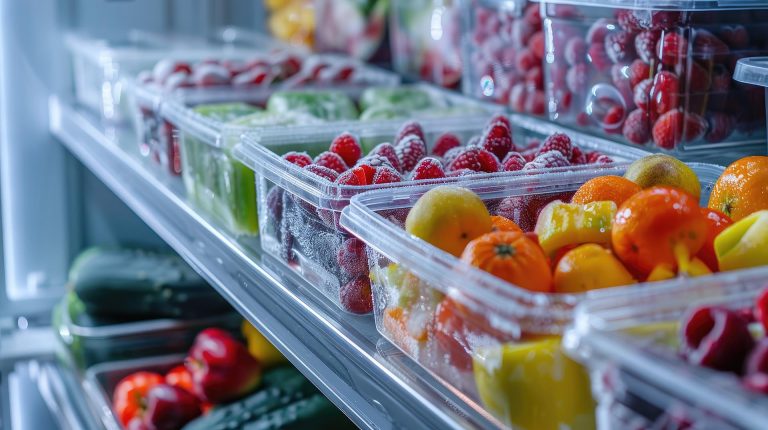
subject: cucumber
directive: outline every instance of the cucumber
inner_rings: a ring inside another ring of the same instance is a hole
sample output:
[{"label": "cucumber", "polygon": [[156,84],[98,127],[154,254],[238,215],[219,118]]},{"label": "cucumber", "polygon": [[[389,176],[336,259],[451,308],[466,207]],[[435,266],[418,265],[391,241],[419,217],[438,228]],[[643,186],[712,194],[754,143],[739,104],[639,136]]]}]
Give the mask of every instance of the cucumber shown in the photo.
[{"label": "cucumber", "polygon": [[82,253],[73,264],[69,276],[70,284],[88,314],[97,317],[141,319],[162,318],[194,318],[221,314],[231,310],[227,302],[178,256],[145,250],[93,248]]}]

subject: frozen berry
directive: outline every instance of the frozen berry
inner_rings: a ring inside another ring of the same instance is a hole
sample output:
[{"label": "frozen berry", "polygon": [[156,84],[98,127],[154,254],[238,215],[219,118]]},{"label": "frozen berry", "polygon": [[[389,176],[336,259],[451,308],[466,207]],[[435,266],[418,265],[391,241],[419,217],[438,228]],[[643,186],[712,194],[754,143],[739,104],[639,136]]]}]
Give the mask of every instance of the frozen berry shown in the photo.
[{"label": "frozen berry", "polygon": [[368,273],[368,263],[366,255],[365,244],[360,240],[356,238],[347,238],[340,246],[337,253],[337,261],[339,266],[345,273],[351,277],[356,277]]},{"label": "frozen berry", "polygon": [[721,40],[716,36],[710,32],[702,28],[697,28],[694,33],[693,44],[692,48],[693,53],[697,58],[712,59],[719,61],[725,59],[729,55],[730,51],[729,47]]},{"label": "frozen berry", "polygon": [[628,9],[618,9],[615,14],[618,23],[621,28],[631,31],[635,32],[644,28],[634,10]]},{"label": "frozen berry", "polygon": [[357,166],[339,175],[335,182],[340,185],[361,186],[372,184],[373,175],[375,174],[376,169],[362,166]]},{"label": "frozen berry", "polygon": [[603,154],[597,151],[590,151],[585,155],[587,163],[590,164],[594,164],[599,157],[603,155]]},{"label": "frozen berry", "polygon": [[587,162],[586,156],[579,147],[575,146],[574,146],[572,151],[572,155],[569,161],[573,165],[579,165],[586,164]]},{"label": "frozen berry", "polygon": [[660,31],[646,30],[639,33],[635,38],[635,50],[641,60],[647,64],[649,64],[656,59],[655,50],[659,39],[661,35]]},{"label": "frozen berry", "polygon": [[506,156],[506,154],[515,149],[512,140],[510,129],[503,123],[493,123],[485,129],[481,138],[481,142],[480,146],[484,149],[494,154],[497,158],[502,159]]},{"label": "frozen berry", "polygon": [[613,134],[620,133],[622,125],[624,121],[625,115],[624,108],[618,105],[612,105],[607,111],[605,115],[602,119],[602,124],[603,128],[606,133]]},{"label": "frozen berry", "polygon": [[488,121],[487,125],[492,125],[496,123],[502,123],[507,126],[507,127],[510,131],[512,128],[511,123],[509,119],[505,114],[501,113],[493,115],[489,121]]},{"label": "frozen berry", "polygon": [[595,158],[593,164],[610,164],[614,162],[614,160],[610,157],[602,154]]},{"label": "frozen berry", "polygon": [[589,78],[587,65],[582,63],[574,66],[569,69],[566,75],[566,84],[569,90],[575,93],[579,93],[585,89]]},{"label": "frozen berry", "polygon": [[540,60],[536,56],[530,49],[524,48],[518,53],[515,63],[518,73],[525,74],[529,70],[534,67],[541,64]]},{"label": "frozen berry", "polygon": [[481,149],[478,154],[478,158],[480,162],[481,167],[481,171],[490,173],[494,172],[498,172],[501,168],[501,164],[498,158],[494,154],[487,150]]},{"label": "frozen berry", "polygon": [[726,113],[716,112],[708,114],[708,129],[705,138],[706,141],[712,143],[724,142],[732,133],[736,122],[733,116]]},{"label": "frozen berry", "polygon": [[648,112],[649,108],[650,101],[649,100],[650,96],[650,92],[653,82],[650,78],[642,81],[635,86],[633,100],[635,105],[641,110]]},{"label": "frozen berry", "polygon": [[586,40],[587,44],[603,43],[607,34],[615,27],[615,24],[611,21],[605,18],[600,18],[593,23],[587,31]]},{"label": "frozen berry", "polygon": [[336,181],[339,175],[337,172],[326,167],[313,164],[310,165],[306,166],[303,169],[308,171],[316,175],[326,179],[332,182]]},{"label": "frozen berry", "polygon": [[419,161],[414,169],[410,178],[411,180],[432,179],[442,178],[446,176],[441,162],[433,157],[426,157]]},{"label": "frozen berry", "polygon": [[719,370],[739,373],[743,370],[745,359],[754,345],[754,341],[748,327],[748,323],[736,313],[727,309],[715,307],[701,307],[688,314],[684,320],[682,332],[682,354],[691,363]]},{"label": "frozen berry", "polygon": [[389,143],[385,142],[379,144],[371,151],[369,156],[373,155],[377,155],[386,158],[390,164],[395,170],[402,171],[398,157],[394,146]]},{"label": "frozen berry", "polygon": [[532,35],[528,41],[528,46],[531,51],[536,57],[539,61],[544,58],[545,48],[545,41],[544,34],[541,30]]},{"label": "frozen berry", "polygon": [[679,64],[675,66],[675,70],[678,76],[684,76],[686,91],[690,93],[700,93],[705,92],[709,89],[711,82],[710,74],[701,66],[695,62],[691,62],[690,67],[686,70],[685,64]]},{"label": "frozen berry", "polygon": [[517,171],[522,170],[526,162],[525,158],[521,154],[517,152],[510,152],[504,160],[502,166],[502,171]]},{"label": "frozen berry", "polygon": [[685,59],[688,51],[688,41],[683,35],[673,32],[667,32],[657,43],[656,50],[656,54],[663,64],[669,66],[673,66]]},{"label": "frozen berry", "polygon": [[527,23],[531,25],[535,28],[540,28],[542,24],[539,5],[534,3],[530,3],[526,8],[524,13],[524,17]]},{"label": "frozen berry", "polygon": [[416,135],[411,134],[406,136],[400,140],[395,148],[401,168],[403,172],[410,172],[415,166],[427,153],[426,146],[424,143],[423,139]]},{"label": "frozen berry", "polygon": [[447,173],[446,177],[463,177],[467,176],[476,175],[478,172],[469,169],[463,168]]},{"label": "frozen berry", "polygon": [[510,91],[509,102],[510,107],[513,111],[518,112],[525,112],[526,105],[528,93],[525,83],[519,83],[514,85]]},{"label": "frozen berry", "polygon": [[543,70],[540,66],[538,67],[534,67],[527,71],[525,75],[525,82],[529,87],[534,88],[538,90],[543,90],[544,86],[544,75]]},{"label": "frozen berry", "polygon": [[340,174],[344,172],[348,169],[347,165],[341,157],[341,156],[333,152],[325,151],[317,156],[314,160],[314,164],[321,166],[326,167],[335,171]]},{"label": "frozen berry", "polygon": [[544,143],[538,148],[538,154],[542,154],[551,151],[559,151],[567,160],[571,158],[573,151],[573,145],[569,136],[563,133],[554,133],[545,139]]},{"label": "frozen berry", "polygon": [[369,173],[370,178],[369,179],[373,177],[373,174],[376,168],[384,166],[395,168],[390,161],[390,159],[382,155],[378,154],[371,154],[360,159],[355,167],[360,167],[367,168]]},{"label": "frozen berry", "polygon": [[442,157],[451,149],[461,146],[461,142],[457,136],[451,133],[444,133],[437,137],[432,150],[432,154],[439,157]]},{"label": "frozen berry", "polygon": [[402,178],[399,172],[390,167],[386,166],[382,166],[377,168],[372,181],[373,184],[380,184],[401,182]]},{"label": "frozen berry", "polygon": [[482,171],[482,165],[479,156],[481,149],[477,147],[462,148],[464,149],[447,165],[447,169],[449,172],[463,169],[468,169],[477,172]]},{"label": "frozen berry", "polygon": [[601,43],[593,43],[588,50],[587,57],[590,63],[597,71],[601,72],[605,71],[609,69],[611,65],[611,61],[606,52],[605,44]]},{"label": "frozen berry", "polygon": [[748,374],[743,378],[743,383],[746,388],[757,393],[768,394],[768,373],[754,373]]},{"label": "frozen berry", "polygon": [[292,151],[284,154],[282,158],[291,163],[303,168],[308,165],[312,164],[313,160],[306,152],[298,152]]},{"label": "frozen berry", "polygon": [[529,149],[520,153],[523,157],[527,163],[533,161],[538,153],[538,149]]},{"label": "frozen berry", "polygon": [[279,223],[282,217],[283,209],[283,188],[277,186],[273,186],[270,190],[267,195],[266,200],[270,223],[271,222]]},{"label": "frozen berry", "polygon": [[577,64],[584,63],[586,59],[587,45],[585,41],[579,37],[572,38],[566,43],[564,51],[564,57],[568,64],[572,66]]},{"label": "frozen berry", "polygon": [[528,163],[524,166],[523,170],[527,170],[543,168],[547,168],[566,167],[570,165],[569,160],[559,151],[553,150],[547,152],[541,153],[532,161]]},{"label": "frozen berry", "polygon": [[167,77],[163,85],[163,89],[169,92],[179,88],[187,88],[191,87],[195,85],[188,74],[181,72],[176,72]]},{"label": "frozen berry", "polygon": [[529,92],[528,96],[526,99],[525,112],[529,113],[533,115],[542,115],[545,113],[546,105],[546,94],[540,90]]},{"label": "frozen berry", "polygon": [[363,275],[358,277],[341,287],[339,291],[340,301],[344,309],[355,314],[363,314],[370,313],[373,309],[373,304],[370,281],[367,276]]},{"label": "frozen berry", "polygon": [[634,38],[634,34],[627,31],[613,31],[606,36],[604,44],[606,53],[614,64],[628,62],[634,59],[635,55]]},{"label": "frozen berry", "polygon": [[636,109],[628,115],[622,129],[622,133],[627,140],[635,144],[641,145],[646,143],[650,138],[650,120],[647,113],[640,109]]},{"label": "frozen berry", "polygon": [[655,76],[649,94],[649,111],[660,115],[676,108],[678,104],[679,94],[679,79],[674,73],[666,71],[662,71]]},{"label": "frozen berry", "polygon": [[361,156],[362,151],[358,139],[350,133],[344,132],[333,139],[329,149],[330,151],[339,155],[348,166],[354,166]]},{"label": "frozen berry", "polygon": [[542,209],[550,202],[556,200],[561,200],[568,201],[569,196],[553,194],[547,195],[525,195],[513,196],[505,198],[499,203],[494,212],[495,215],[502,216],[513,221],[525,232],[530,232],[534,230],[539,215]]},{"label": "frozen berry", "polygon": [[414,134],[420,137],[425,142],[425,136],[422,128],[419,123],[414,121],[410,121],[403,124],[396,135],[395,140],[394,139],[395,144],[399,143],[404,137],[410,134]]},{"label": "frozen berry", "polygon": [[639,83],[646,79],[650,78],[650,66],[641,60],[637,59],[632,62],[627,71],[627,76],[630,82],[631,88],[635,88]]},{"label": "frozen berry", "polygon": [[725,25],[720,28],[719,34],[721,38],[731,49],[740,50],[748,47],[750,40],[749,33],[743,25]]}]

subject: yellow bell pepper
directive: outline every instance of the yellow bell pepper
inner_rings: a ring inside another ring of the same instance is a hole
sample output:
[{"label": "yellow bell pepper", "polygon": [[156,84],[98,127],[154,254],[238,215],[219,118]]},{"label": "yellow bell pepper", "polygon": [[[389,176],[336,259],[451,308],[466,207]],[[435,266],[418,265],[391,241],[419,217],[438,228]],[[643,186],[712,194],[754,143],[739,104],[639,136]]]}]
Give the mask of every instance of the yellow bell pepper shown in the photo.
[{"label": "yellow bell pepper", "polygon": [[569,245],[588,243],[595,243],[599,244],[610,243],[613,218],[617,210],[616,204],[611,201],[601,201],[584,204],[572,204],[555,201],[544,207],[539,216],[535,229],[540,244],[545,252],[550,255],[562,247]]}]

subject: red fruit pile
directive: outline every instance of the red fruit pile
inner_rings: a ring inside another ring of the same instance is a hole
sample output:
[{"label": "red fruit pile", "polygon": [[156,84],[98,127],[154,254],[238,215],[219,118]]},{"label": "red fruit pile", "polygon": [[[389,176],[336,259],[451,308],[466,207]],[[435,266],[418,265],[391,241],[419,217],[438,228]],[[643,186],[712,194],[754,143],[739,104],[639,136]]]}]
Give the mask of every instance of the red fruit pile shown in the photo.
[{"label": "red fruit pile", "polygon": [[591,14],[589,18],[579,15],[588,12],[570,8],[565,11],[552,10],[552,62],[547,63],[549,100],[558,119],[579,125],[596,127],[606,134],[620,134],[629,142],[636,144],[652,143],[658,147],[670,150],[687,142],[712,143],[726,141],[735,133],[746,135],[763,132],[765,118],[764,96],[762,88],[738,84],[732,78],[737,59],[766,53],[764,19],[735,11],[695,12],[688,15],[675,11],[623,10],[603,9],[613,15],[595,20]]},{"label": "red fruit pile", "polygon": [[[545,40],[539,10],[539,4],[531,3],[525,9],[521,16],[512,11],[499,8],[499,3],[473,2],[474,15],[472,29],[472,42],[476,49],[472,52],[471,61],[472,75],[466,78],[471,80],[472,93],[482,97],[489,97],[501,104],[509,105],[514,111],[541,115],[545,113],[544,73],[542,67],[545,50]],[[583,56],[587,52],[584,43],[571,47],[571,51]]]}]

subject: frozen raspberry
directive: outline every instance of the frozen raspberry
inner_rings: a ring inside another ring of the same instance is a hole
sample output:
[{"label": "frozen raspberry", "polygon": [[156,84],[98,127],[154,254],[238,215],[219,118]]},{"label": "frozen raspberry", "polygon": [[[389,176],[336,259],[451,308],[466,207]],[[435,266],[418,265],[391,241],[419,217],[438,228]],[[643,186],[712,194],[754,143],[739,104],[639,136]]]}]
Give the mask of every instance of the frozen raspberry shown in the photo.
[{"label": "frozen raspberry", "polygon": [[494,154],[497,158],[502,159],[506,156],[506,154],[515,149],[512,140],[511,133],[508,127],[501,123],[496,123],[489,126],[485,129],[481,138],[480,146],[484,149]]},{"label": "frozen raspberry", "polygon": [[525,76],[525,83],[529,86],[538,90],[543,90],[544,86],[544,75],[543,71],[541,67],[534,67],[527,72]]},{"label": "frozen raspberry", "polygon": [[532,53],[540,60],[544,58],[545,48],[545,41],[544,34],[541,30],[532,35],[528,41],[528,46]]},{"label": "frozen raspberry", "polygon": [[579,37],[572,38],[566,43],[564,51],[564,56],[567,63],[572,66],[577,64],[584,63],[586,59],[587,45],[585,41]]},{"label": "frozen raspberry", "polygon": [[582,63],[574,66],[569,69],[566,75],[566,83],[569,90],[575,93],[579,93],[585,91],[587,83],[589,78],[588,73],[588,69],[587,65]]},{"label": "frozen raspberry", "polygon": [[313,163],[312,158],[305,152],[298,153],[300,152],[291,151],[283,155],[282,158],[291,163],[303,168],[304,167]]},{"label": "frozen raspberry", "polygon": [[650,103],[650,92],[653,82],[650,78],[642,81],[634,88],[634,95],[633,100],[635,105],[641,110],[648,112]]},{"label": "frozen raspberry", "polygon": [[656,54],[663,64],[669,66],[673,66],[685,59],[688,51],[688,40],[683,36],[674,32],[669,32],[662,37],[657,43],[656,48]]},{"label": "frozen raspberry", "polygon": [[588,50],[587,57],[590,63],[597,71],[602,72],[608,70],[611,65],[611,61],[606,52],[605,44],[601,43],[593,43]]},{"label": "frozen raspberry", "polygon": [[396,145],[405,137],[410,134],[416,135],[420,137],[422,141],[425,141],[425,136],[423,130],[421,126],[418,122],[414,121],[410,121],[403,124],[397,133],[394,141]]},{"label": "frozen raspberry", "polygon": [[678,76],[685,76],[685,87],[687,92],[695,94],[696,93],[701,93],[705,92],[710,88],[711,80],[710,74],[700,65],[691,61],[689,70],[686,70],[684,64],[679,64],[675,66],[675,70]]},{"label": "frozen raspberry", "polygon": [[678,104],[679,94],[679,79],[674,73],[666,71],[662,71],[655,76],[649,92],[649,111],[658,114],[663,114],[676,108]]},{"label": "frozen raspberry", "polygon": [[655,11],[639,10],[635,10],[634,13],[640,24],[643,29],[649,29],[658,31],[663,30],[669,30],[682,24],[683,14],[679,11]]},{"label": "frozen raspberry", "polygon": [[479,156],[481,149],[477,147],[462,148],[464,149],[447,165],[447,170],[450,172],[462,169],[468,169],[477,172],[482,171],[482,165]]},{"label": "frozen raspberry", "polygon": [[442,157],[443,165],[446,166],[456,158],[462,153],[463,153],[466,148],[478,145],[473,145],[469,144],[465,147],[459,147],[453,148],[445,153],[447,154]]},{"label": "frozen raspberry", "polygon": [[679,110],[673,110],[666,113],[659,118],[654,125],[652,132],[654,143],[658,146],[665,149],[672,149],[678,144],[684,141],[694,141],[700,138],[707,130],[707,124],[701,117],[695,114],[686,114]]},{"label": "frozen raspberry", "polygon": [[528,23],[536,28],[540,28],[542,24],[540,13],[540,8],[538,4],[532,3],[525,8],[524,17],[527,23]]},{"label": "frozen raspberry", "polygon": [[640,109],[636,109],[628,115],[622,129],[622,133],[627,140],[635,144],[641,145],[646,143],[650,138],[650,120],[647,113]]},{"label": "frozen raspberry", "polygon": [[538,154],[538,149],[530,149],[524,151],[520,153],[522,155],[526,162],[530,162],[534,160]]},{"label": "frozen raspberry", "polygon": [[627,71],[627,74],[630,82],[631,88],[635,88],[639,83],[646,79],[650,78],[650,66],[641,60],[637,59],[632,62]]},{"label": "frozen raspberry", "polygon": [[333,170],[340,174],[346,171],[349,168],[340,155],[329,151],[325,151],[316,157],[314,161],[314,164],[332,169]]},{"label": "frozen raspberry", "polygon": [[424,143],[423,139],[415,135],[407,135],[401,140],[400,140],[395,148],[401,168],[403,172],[410,172],[415,166],[427,153],[426,146]]},{"label": "frozen raspberry", "polygon": [[355,170],[355,175],[361,175],[362,171],[362,180],[361,185],[368,184],[372,184],[374,176],[378,168],[383,167],[391,168],[392,166],[380,156],[370,156],[363,159],[351,170]]},{"label": "frozen raspberry", "polygon": [[730,371],[741,374],[747,356],[754,345],[754,341],[748,327],[748,323],[735,312],[727,309],[714,307],[701,307],[688,314],[684,320],[682,334],[682,353],[684,358],[691,363],[723,371]]},{"label": "frozen raspberry", "polygon": [[358,139],[350,133],[344,132],[333,139],[329,149],[330,151],[339,155],[348,166],[354,166],[361,156],[362,151]]},{"label": "frozen raspberry", "polygon": [[510,92],[509,101],[510,108],[515,112],[525,112],[526,105],[528,93],[525,83],[518,83],[513,86]]},{"label": "frozen raspberry", "polygon": [[480,162],[481,166],[481,171],[486,172],[498,172],[501,168],[501,164],[498,158],[494,154],[487,150],[481,149],[478,154],[478,158]]},{"label": "frozen raspberry", "polygon": [[636,56],[634,44],[634,34],[627,31],[614,31],[607,35],[604,42],[605,50],[608,56],[614,64],[629,62]]},{"label": "frozen raspberry", "polygon": [[339,175],[335,182],[340,185],[362,186],[371,184],[373,174],[375,174],[376,169],[368,167],[358,166]]},{"label": "frozen raspberry", "polygon": [[360,240],[356,238],[347,238],[340,246],[337,253],[337,263],[344,273],[353,278],[361,275],[365,275],[368,271],[368,263],[366,253],[365,244]]},{"label": "frozen raspberry", "polygon": [[451,133],[444,133],[436,138],[432,151],[432,154],[439,157],[442,157],[451,149],[461,146],[461,142],[457,136]]},{"label": "frozen raspberry", "polygon": [[570,162],[568,160],[560,151],[553,150],[537,155],[535,159],[524,166],[522,170],[529,170],[545,168],[565,167],[570,166]]},{"label": "frozen raspberry", "polygon": [[603,154],[597,151],[591,151],[586,154],[586,159],[588,164],[592,164],[596,163],[596,160],[603,155]]},{"label": "frozen raspberry", "polygon": [[649,64],[656,59],[656,47],[661,34],[659,31],[647,30],[638,34],[635,38],[635,50],[640,59],[645,63]]},{"label": "frozen raspberry", "polygon": [[600,18],[594,22],[587,32],[586,37],[586,43],[591,45],[597,43],[603,44],[606,36],[609,32],[611,28],[615,26],[611,20],[604,18]]},{"label": "frozen raspberry", "polygon": [[633,10],[627,9],[618,9],[615,15],[617,20],[620,27],[626,30],[635,32],[643,29],[643,26]]},{"label": "frozen raspberry", "polygon": [[522,170],[526,162],[525,158],[521,154],[517,152],[510,152],[504,160],[502,166],[502,171],[517,171]]},{"label": "frozen raspberry", "polygon": [[570,159],[573,153],[573,145],[569,136],[563,133],[554,133],[545,139],[544,143],[538,148],[538,154],[543,154],[550,151],[559,151],[566,159]]},{"label": "frozen raspberry", "polygon": [[599,155],[599,156],[595,158],[595,160],[593,164],[610,164],[614,162],[614,160],[610,157],[606,155]]},{"label": "frozen raspberry", "polygon": [[372,181],[373,184],[380,184],[401,182],[402,178],[399,172],[390,167],[386,166],[382,166],[377,168]]},{"label": "frozen raspberry", "polygon": [[586,164],[587,160],[585,155],[579,147],[575,146],[574,146],[572,151],[572,155],[569,161],[570,161],[571,165],[579,165]]},{"label": "frozen raspberry", "polygon": [[435,158],[431,157],[426,157],[419,161],[412,173],[410,178],[411,180],[432,179],[442,178],[446,176],[441,162]]},{"label": "frozen raspberry", "polygon": [[332,182],[336,181],[339,175],[337,172],[326,167],[314,164],[309,165],[302,168],[316,175],[326,179]]},{"label": "frozen raspberry", "polygon": [[526,100],[525,108],[525,112],[529,113],[533,115],[542,115],[545,113],[546,105],[546,95],[544,91],[540,90],[529,92],[528,96]]},{"label": "frozen raspberry", "polygon": [[[764,394],[768,394],[768,373],[754,373],[752,374],[747,374],[743,379],[743,383],[746,388],[752,391]],[[757,349],[755,347],[755,352]]]},{"label": "frozen raspberry", "polygon": [[721,40],[716,36],[710,32],[701,28],[695,30],[693,41],[693,55],[699,58],[710,59],[714,59],[718,61],[724,60],[730,53],[729,47]]},{"label": "frozen raspberry", "polygon": [[625,118],[624,108],[618,105],[614,105],[609,108],[602,120],[602,125],[605,132],[611,134],[616,134],[621,132],[621,128]]},{"label": "frozen raspberry", "polygon": [[341,304],[344,309],[352,313],[359,314],[365,314],[370,313],[373,309],[373,304],[370,281],[367,276],[363,275],[358,277],[341,287],[339,291]]},{"label": "frozen raspberry", "polygon": [[515,63],[518,73],[525,74],[529,70],[537,65],[541,65],[540,61],[530,49],[524,48],[517,55]]},{"label": "frozen raspberry", "polygon": [[487,122],[487,126],[489,126],[498,123],[502,123],[507,126],[507,127],[510,131],[512,128],[510,120],[508,116],[502,113],[498,113],[491,117],[491,119]]},{"label": "frozen raspberry", "polygon": [[514,20],[508,27],[510,43],[513,48],[518,49],[527,46],[530,37],[536,32],[536,28],[532,25],[524,20]]},{"label": "frozen raspberry", "polygon": [[747,48],[749,46],[750,40],[749,33],[743,25],[725,25],[720,28],[719,36],[732,50],[739,50]]},{"label": "frozen raspberry", "polygon": [[371,151],[369,156],[374,155],[386,158],[389,162],[392,167],[396,170],[401,171],[400,163],[394,146],[389,143],[385,142],[379,144]]}]

